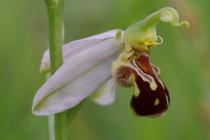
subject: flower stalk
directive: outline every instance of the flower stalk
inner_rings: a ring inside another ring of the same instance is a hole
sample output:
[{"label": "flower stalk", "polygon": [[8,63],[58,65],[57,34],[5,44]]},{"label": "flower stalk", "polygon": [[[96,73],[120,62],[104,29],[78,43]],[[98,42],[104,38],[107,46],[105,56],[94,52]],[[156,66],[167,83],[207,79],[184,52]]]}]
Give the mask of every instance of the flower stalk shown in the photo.
[{"label": "flower stalk", "polygon": [[[63,20],[64,4],[64,0],[45,0],[48,16],[48,20],[49,26],[48,24],[49,30],[49,45],[50,65],[50,74],[52,74],[61,66],[63,62],[62,51],[62,45],[63,41],[62,36],[62,26]],[[49,122],[49,139],[52,140],[68,140],[68,132],[69,124],[73,117],[76,112],[77,108],[73,109],[75,110],[66,111],[58,114],[48,116]]]},{"label": "flower stalk", "polygon": [[54,73],[57,69],[61,65],[63,61],[62,56],[62,48],[61,50],[62,44],[62,30],[63,14],[64,4],[64,0],[45,0],[47,8],[49,24],[49,48],[50,52],[51,68],[51,73]]}]

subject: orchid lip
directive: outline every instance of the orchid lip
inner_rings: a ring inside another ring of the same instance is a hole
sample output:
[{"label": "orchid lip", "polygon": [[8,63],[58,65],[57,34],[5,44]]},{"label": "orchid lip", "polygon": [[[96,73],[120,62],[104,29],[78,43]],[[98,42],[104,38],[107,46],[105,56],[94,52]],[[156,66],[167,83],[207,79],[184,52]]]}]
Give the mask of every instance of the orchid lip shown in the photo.
[{"label": "orchid lip", "polygon": [[[136,58],[134,60],[136,65],[134,65],[137,70],[134,71],[138,72],[135,74],[136,78],[135,79],[136,84],[135,88],[138,88],[139,94],[132,97],[131,102],[131,106],[136,113],[137,114],[141,116],[159,116],[165,112],[168,108],[169,102],[169,94],[167,89],[163,83],[160,79],[155,69],[152,64],[150,64],[149,60],[147,55],[141,54]],[[147,78],[152,77],[152,82]],[[143,71],[139,74],[138,71]],[[155,84],[155,87],[151,86]],[[143,80],[148,79],[148,81]]]}]

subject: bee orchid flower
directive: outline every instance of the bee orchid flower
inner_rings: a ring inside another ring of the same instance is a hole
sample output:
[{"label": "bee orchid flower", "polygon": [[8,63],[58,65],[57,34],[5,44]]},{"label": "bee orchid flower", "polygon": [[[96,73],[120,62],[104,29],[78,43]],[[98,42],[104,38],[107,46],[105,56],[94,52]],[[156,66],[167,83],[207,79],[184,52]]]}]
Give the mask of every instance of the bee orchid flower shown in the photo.
[{"label": "bee orchid flower", "polygon": [[[179,16],[176,10],[167,6],[153,13],[144,19],[130,26],[124,31],[118,29],[109,31],[101,34],[78,40],[66,44],[62,47],[64,63],[60,67],[40,88],[35,95],[33,102],[32,110],[35,115],[49,115],[61,112],[74,107],[87,97],[91,97],[95,102],[101,105],[109,105],[114,101],[115,95],[116,85],[124,87],[134,87],[134,94],[131,100],[131,106],[138,116],[158,116],[167,110],[170,101],[168,91],[165,85],[160,78],[160,72],[159,68],[149,62],[150,48],[154,47],[162,43],[163,39],[157,35],[156,26],[157,22],[160,21],[167,22],[175,26],[183,26],[187,27],[189,26],[188,22],[179,22]],[[50,68],[49,50],[46,50],[43,56],[40,68],[40,72],[48,72]]]}]

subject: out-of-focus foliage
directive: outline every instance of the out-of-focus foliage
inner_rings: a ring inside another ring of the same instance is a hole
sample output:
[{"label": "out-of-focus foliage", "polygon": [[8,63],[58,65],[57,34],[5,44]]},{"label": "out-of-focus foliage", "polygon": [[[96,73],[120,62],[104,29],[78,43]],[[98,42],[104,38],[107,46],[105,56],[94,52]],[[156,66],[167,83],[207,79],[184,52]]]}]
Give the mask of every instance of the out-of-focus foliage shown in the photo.
[{"label": "out-of-focus foliage", "polygon": [[[158,25],[158,32],[164,39],[164,44],[152,50],[151,55],[152,62],[161,68],[161,76],[170,91],[171,100],[171,104],[167,113],[164,117],[159,119],[141,118],[134,115],[130,108],[129,104],[132,93],[132,89],[119,88],[117,92],[117,100],[113,105],[106,107],[101,107],[96,105],[90,101],[86,101],[74,120],[70,128],[72,140],[160,140],[204,140],[208,139],[209,121],[208,115],[202,105],[205,100],[210,95],[210,42],[208,39],[210,35],[209,1],[184,0],[159,0],[157,1],[151,0],[67,0],[65,2],[65,15],[64,15],[66,31],[65,42],[95,34],[115,28],[119,28],[124,29],[132,23],[165,6],[171,6],[177,9],[181,16],[181,19],[189,20],[192,26],[190,30],[184,30],[162,23]],[[36,1],[21,0],[15,1],[2,0],[0,6],[0,93],[0,140],[44,140],[48,139],[47,118],[43,117],[36,117],[31,114],[31,105],[33,96],[40,85],[44,82],[45,76],[39,74],[39,63],[43,52],[47,46],[47,18],[44,0]]]}]

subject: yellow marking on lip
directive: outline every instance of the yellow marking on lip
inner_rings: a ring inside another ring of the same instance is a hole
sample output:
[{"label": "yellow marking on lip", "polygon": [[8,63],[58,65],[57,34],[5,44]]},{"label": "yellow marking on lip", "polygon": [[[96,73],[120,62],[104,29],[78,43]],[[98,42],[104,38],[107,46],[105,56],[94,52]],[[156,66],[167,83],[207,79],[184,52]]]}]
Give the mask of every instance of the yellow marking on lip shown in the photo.
[{"label": "yellow marking on lip", "polygon": [[138,87],[136,83],[134,83],[134,95],[135,97],[139,96],[140,92],[140,89]]},{"label": "yellow marking on lip", "polygon": [[155,82],[151,82],[150,85],[151,90],[155,91],[157,88],[157,84]]},{"label": "yellow marking on lip", "polygon": [[154,106],[156,106],[160,103],[158,98],[156,98],[154,104]]}]

